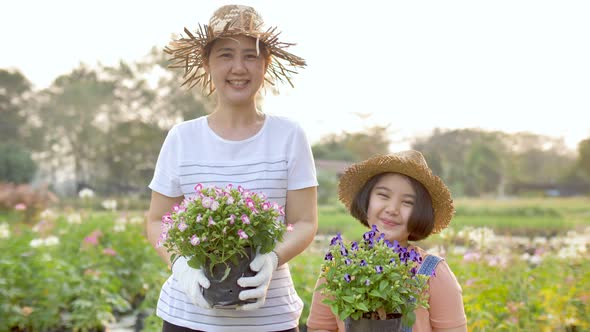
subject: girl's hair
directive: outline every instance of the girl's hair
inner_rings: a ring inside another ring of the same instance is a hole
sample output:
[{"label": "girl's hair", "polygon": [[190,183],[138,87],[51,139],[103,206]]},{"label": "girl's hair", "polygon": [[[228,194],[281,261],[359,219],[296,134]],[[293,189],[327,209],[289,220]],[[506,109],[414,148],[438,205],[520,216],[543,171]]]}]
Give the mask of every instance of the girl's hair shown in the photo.
[{"label": "girl's hair", "polygon": [[414,178],[398,173],[381,173],[374,176],[368,180],[354,198],[351,204],[350,211],[351,215],[367,227],[370,227],[367,220],[367,214],[371,192],[378,181],[386,174],[399,174],[408,179],[416,194],[415,204],[408,222],[407,227],[410,234],[407,240],[416,241],[424,239],[432,233],[434,226],[434,213],[431,196],[422,184]]}]

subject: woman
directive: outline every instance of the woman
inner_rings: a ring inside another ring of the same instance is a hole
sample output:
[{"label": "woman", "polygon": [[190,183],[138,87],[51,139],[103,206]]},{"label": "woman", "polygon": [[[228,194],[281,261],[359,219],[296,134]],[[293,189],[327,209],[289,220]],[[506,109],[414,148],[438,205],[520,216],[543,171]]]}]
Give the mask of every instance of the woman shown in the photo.
[{"label": "woman", "polygon": [[[194,86],[200,83],[209,93],[216,92],[217,105],[211,114],[175,125],[169,132],[160,153],[151,185],[152,195],[149,213],[148,237],[155,246],[159,235],[161,217],[191,193],[195,184],[225,186],[231,183],[255,192],[262,192],[271,200],[286,207],[286,222],[294,225],[294,230],[288,233],[271,253],[255,256],[250,268],[258,272],[254,277],[239,279],[238,284],[243,287],[255,287],[240,293],[240,300],[253,299],[257,301],[237,308],[211,308],[203,298],[202,289],[211,286],[202,271],[189,267],[183,256],[172,264],[172,276],[163,284],[156,312],[164,321],[163,331],[296,331],[303,304],[294,288],[287,262],[301,252],[311,243],[317,229],[316,180],[315,168],[309,144],[303,131],[297,124],[285,118],[265,114],[257,108],[256,97],[264,82],[283,81],[291,82],[289,75],[305,65],[304,60],[285,51],[290,44],[279,42],[275,29],[264,29],[260,15],[252,7],[230,5],[219,8],[213,15],[208,25],[202,26],[193,34],[185,30],[189,37],[173,40],[165,50],[177,64],[172,67],[183,67],[187,73],[185,85]],[[157,252],[170,265],[169,255],[163,247]]]},{"label": "woman", "polygon": [[[419,241],[447,227],[455,211],[449,190],[439,177],[433,175],[421,152],[410,150],[387,155],[377,156],[350,166],[339,180],[339,198],[349,210],[352,216],[369,228],[376,226],[389,242],[397,241],[400,245],[417,250],[424,259],[421,268],[422,274],[432,275],[429,279],[429,309],[416,309],[416,322],[412,328],[407,328],[403,331],[424,332],[463,332],[467,331],[461,288],[446,261],[435,256],[428,259],[428,254],[422,249],[411,244],[411,241]],[[344,325],[323,301],[325,297],[320,292],[315,290],[307,324],[309,332],[332,331],[344,331]],[[319,278],[318,285],[324,281]]]}]

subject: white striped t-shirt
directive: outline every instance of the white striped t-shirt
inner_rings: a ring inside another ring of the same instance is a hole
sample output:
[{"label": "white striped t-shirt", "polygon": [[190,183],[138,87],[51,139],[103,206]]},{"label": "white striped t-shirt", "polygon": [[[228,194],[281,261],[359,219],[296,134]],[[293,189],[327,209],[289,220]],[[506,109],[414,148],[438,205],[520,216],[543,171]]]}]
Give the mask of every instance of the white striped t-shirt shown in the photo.
[{"label": "white striped t-shirt", "polygon": [[[168,134],[160,152],[154,175],[149,187],[153,190],[169,197],[187,196],[192,194],[196,184],[224,186],[230,183],[235,186],[239,185],[253,192],[262,192],[272,201],[285,206],[287,191],[317,186],[316,173],[310,146],[302,129],[294,122],[285,118],[266,114],[263,126],[258,133],[247,139],[239,141],[226,140],[215,134],[208,126],[207,117],[202,117],[181,123],[173,127]],[[172,324],[205,331],[277,331],[290,329],[296,327],[304,305],[294,289],[288,265],[284,264],[274,272],[269,288],[264,306],[257,310],[243,311],[232,309],[204,309],[193,305],[177,285],[175,280],[171,275],[163,285],[157,307],[157,315]]]}]

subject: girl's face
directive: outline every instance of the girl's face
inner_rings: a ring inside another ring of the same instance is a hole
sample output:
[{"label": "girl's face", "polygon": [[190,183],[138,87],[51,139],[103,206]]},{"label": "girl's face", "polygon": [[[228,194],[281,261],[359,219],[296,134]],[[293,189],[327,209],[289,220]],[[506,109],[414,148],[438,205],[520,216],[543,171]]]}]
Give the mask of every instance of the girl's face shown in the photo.
[{"label": "girl's face", "polygon": [[383,175],[372,189],[369,198],[369,203],[367,211],[367,221],[369,226],[376,225],[379,231],[385,234],[385,239],[392,241],[396,240],[403,245],[407,245],[407,241],[410,234],[407,229],[408,222],[413,210],[416,198],[416,194],[410,182],[405,176],[395,173],[391,173]]},{"label": "girl's face", "polygon": [[263,82],[266,69],[266,61],[264,56],[261,51],[257,56],[256,47],[256,39],[241,35],[217,39],[212,46],[205,69],[210,75],[221,102],[225,102],[234,105],[239,105],[253,102],[257,93]]}]

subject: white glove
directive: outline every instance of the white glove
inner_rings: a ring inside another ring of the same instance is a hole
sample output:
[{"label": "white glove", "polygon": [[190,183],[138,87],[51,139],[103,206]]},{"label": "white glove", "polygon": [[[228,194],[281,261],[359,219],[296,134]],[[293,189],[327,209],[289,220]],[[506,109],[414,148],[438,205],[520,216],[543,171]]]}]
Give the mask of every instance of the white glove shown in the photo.
[{"label": "white glove", "polygon": [[244,287],[256,287],[253,289],[244,290],[239,293],[239,300],[256,299],[256,302],[242,305],[237,309],[244,310],[251,310],[259,308],[265,303],[266,294],[272,277],[273,272],[277,269],[278,261],[278,255],[273,251],[265,254],[257,254],[250,264],[250,269],[258,273],[252,277],[243,277],[237,280],[239,286]]},{"label": "white glove", "polygon": [[189,266],[187,258],[183,256],[179,256],[172,265],[172,270],[175,280],[176,278],[181,289],[194,305],[204,308],[211,308],[210,304],[205,299],[203,295],[202,288],[206,289],[210,287],[210,282],[204,274],[203,269],[195,269]]}]

